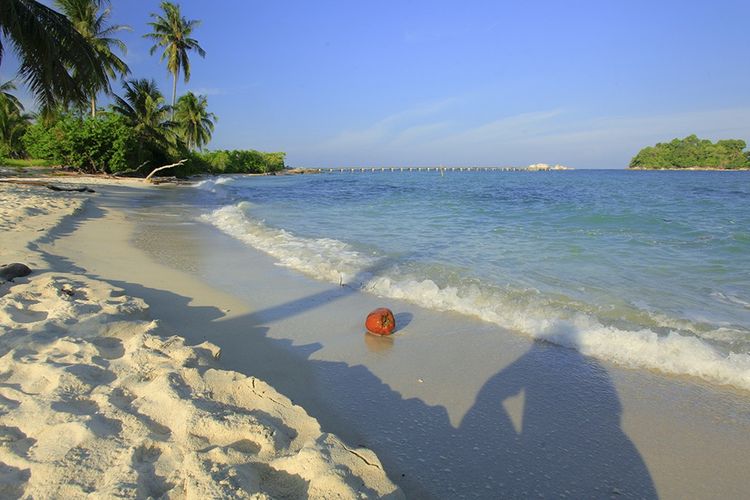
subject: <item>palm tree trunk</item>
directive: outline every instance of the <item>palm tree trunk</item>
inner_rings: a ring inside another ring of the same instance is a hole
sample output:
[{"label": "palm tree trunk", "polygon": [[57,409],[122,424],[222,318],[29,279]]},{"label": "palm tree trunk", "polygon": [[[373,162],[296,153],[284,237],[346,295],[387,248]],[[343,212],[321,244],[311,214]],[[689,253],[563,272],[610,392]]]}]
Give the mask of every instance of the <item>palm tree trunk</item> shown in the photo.
[{"label": "palm tree trunk", "polygon": [[91,114],[92,118],[95,118],[96,116],[96,98],[97,97],[93,96],[91,98]]},{"label": "palm tree trunk", "polygon": [[178,75],[176,70],[173,74],[173,90],[172,101],[171,116],[171,120],[174,121],[175,107],[176,97],[176,93],[177,81]]}]

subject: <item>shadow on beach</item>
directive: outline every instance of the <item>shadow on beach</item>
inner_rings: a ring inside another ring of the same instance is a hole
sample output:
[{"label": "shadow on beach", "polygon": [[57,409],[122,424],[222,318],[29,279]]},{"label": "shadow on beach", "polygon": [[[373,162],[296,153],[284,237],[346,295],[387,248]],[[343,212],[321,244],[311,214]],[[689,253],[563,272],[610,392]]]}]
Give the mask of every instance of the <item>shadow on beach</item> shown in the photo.
[{"label": "shadow on beach", "polygon": [[[192,297],[127,281],[92,275],[96,279],[104,279],[151,304],[151,314],[168,325],[179,325],[178,333],[194,345],[208,339],[222,348],[222,367],[263,379],[318,419],[324,430],[336,433],[351,445],[369,447],[377,453],[391,478],[403,488],[408,498],[524,498],[533,497],[602,498],[657,498],[652,479],[637,449],[621,429],[621,404],[607,371],[595,361],[573,350],[535,341],[527,353],[486,381],[457,428],[452,425],[445,407],[429,405],[417,398],[404,398],[364,366],[312,359],[312,355],[323,346],[316,342],[294,346],[293,339],[279,340],[268,337],[272,323],[325,305],[358,291],[347,287],[330,287],[324,291],[232,318],[216,307],[191,305]],[[64,257],[48,253],[44,255],[54,268],[83,270]],[[56,231],[49,239],[72,235],[80,221]],[[468,369],[471,359],[457,359],[451,370]],[[86,216],[101,217],[104,212],[91,208]],[[394,346],[379,344],[367,348],[386,349]],[[517,410],[509,413],[509,402],[515,402]],[[412,315],[400,312],[405,320],[412,321]]]}]

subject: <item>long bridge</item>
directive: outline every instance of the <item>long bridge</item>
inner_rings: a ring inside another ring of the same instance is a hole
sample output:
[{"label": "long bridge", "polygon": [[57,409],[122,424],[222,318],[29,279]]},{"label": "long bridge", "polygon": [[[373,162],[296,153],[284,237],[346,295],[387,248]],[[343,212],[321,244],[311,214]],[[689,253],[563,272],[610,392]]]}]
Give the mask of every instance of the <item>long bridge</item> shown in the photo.
[{"label": "long bridge", "polygon": [[388,172],[455,172],[490,171],[519,172],[532,171],[528,168],[508,167],[455,167],[430,166],[426,167],[337,167],[315,168],[307,168],[293,169],[301,171],[300,173],[365,173],[369,172],[373,173]]}]

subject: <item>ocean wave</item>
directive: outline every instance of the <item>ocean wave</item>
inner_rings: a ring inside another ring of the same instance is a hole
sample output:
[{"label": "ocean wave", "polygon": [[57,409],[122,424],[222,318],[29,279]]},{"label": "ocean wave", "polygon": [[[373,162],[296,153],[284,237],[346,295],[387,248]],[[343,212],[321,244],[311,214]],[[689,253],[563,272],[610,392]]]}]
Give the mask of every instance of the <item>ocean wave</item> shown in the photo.
[{"label": "ocean wave", "polygon": [[225,175],[223,176],[218,176],[207,178],[203,180],[196,183],[193,187],[203,190],[209,191],[215,193],[220,186],[224,186],[233,184],[237,182],[238,178],[237,176]]},{"label": "ocean wave", "polygon": [[607,323],[588,310],[583,312],[573,304],[533,291],[525,291],[493,287],[474,280],[468,280],[454,284],[439,283],[421,273],[364,253],[344,242],[326,238],[302,238],[282,229],[273,228],[247,214],[250,204],[243,202],[219,208],[202,218],[233,237],[276,258],[279,264],[332,283],[347,283],[377,295],[407,301],[429,309],[455,312],[476,317],[499,326],[579,351],[584,354],[632,368],[646,368],[669,374],[694,376],[710,382],[750,390],[750,354],[739,352],[722,352],[696,335],[709,339],[724,338],[732,332],[723,328],[707,330],[702,326],[690,335],[688,321],[664,318],[658,322],[662,325],[679,325],[679,330],[655,331],[647,325],[627,329]]}]

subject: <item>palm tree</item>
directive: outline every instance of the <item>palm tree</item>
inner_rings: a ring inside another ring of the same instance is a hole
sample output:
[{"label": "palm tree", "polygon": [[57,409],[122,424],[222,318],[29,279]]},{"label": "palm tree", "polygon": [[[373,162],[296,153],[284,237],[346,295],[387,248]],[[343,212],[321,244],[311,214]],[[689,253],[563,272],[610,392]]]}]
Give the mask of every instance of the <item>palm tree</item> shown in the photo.
[{"label": "palm tree", "polygon": [[0,151],[4,150],[12,156],[18,156],[23,153],[23,146],[20,140],[26,129],[30,124],[32,115],[24,113],[24,107],[16,97],[9,92],[14,89],[15,91],[16,87],[13,81],[8,81],[0,85]]},{"label": "palm tree", "polygon": [[93,47],[75,29],[72,24],[65,16],[34,0],[0,0],[0,64],[6,44],[11,46],[18,55],[20,60],[19,75],[35,96],[43,110],[52,108],[59,103],[79,100],[85,97],[86,91],[83,85],[84,81],[100,81],[106,78],[106,71],[100,62]]},{"label": "palm tree", "polygon": [[215,114],[207,111],[207,97],[202,95],[197,96],[191,92],[189,92],[178,99],[176,107],[175,121],[179,132],[189,149],[200,149],[210,141],[217,118]]},{"label": "palm tree", "polygon": [[172,118],[174,118],[174,110],[176,95],[177,79],[181,69],[184,76],[184,82],[188,82],[190,78],[190,67],[188,55],[189,50],[195,51],[200,57],[205,57],[205,53],[196,40],[190,37],[194,28],[200,24],[200,20],[188,20],[181,15],[179,6],[167,1],[162,1],[161,6],[164,16],[152,13],[153,22],[147,23],[153,28],[153,32],[143,36],[157,41],[150,49],[150,55],[161,47],[164,51],[161,56],[161,60],[167,59],[167,69],[173,75],[172,112]]},{"label": "palm tree", "polygon": [[150,140],[163,145],[168,143],[168,134],[174,127],[174,123],[167,119],[171,107],[165,104],[164,98],[153,79],[136,79],[122,82],[124,97],[114,96],[113,110],[123,115],[136,132],[145,140]]},{"label": "palm tree", "polygon": [[88,42],[94,49],[101,64],[106,71],[107,77],[104,81],[91,81],[86,84],[92,116],[96,117],[96,96],[98,92],[102,91],[108,94],[112,92],[110,80],[118,75],[125,77],[130,71],[126,63],[112,52],[112,48],[116,47],[123,53],[127,53],[127,48],[121,40],[111,37],[114,33],[124,30],[133,30],[129,25],[118,25],[106,26],[112,10],[108,6],[110,0],[55,0],[55,3],[73,24],[75,28]]},{"label": "palm tree", "polygon": [[24,110],[24,107],[18,99],[18,98],[9,92],[17,89],[14,80],[10,80],[0,84],[0,100],[6,100],[14,106],[17,110],[22,111]]}]

